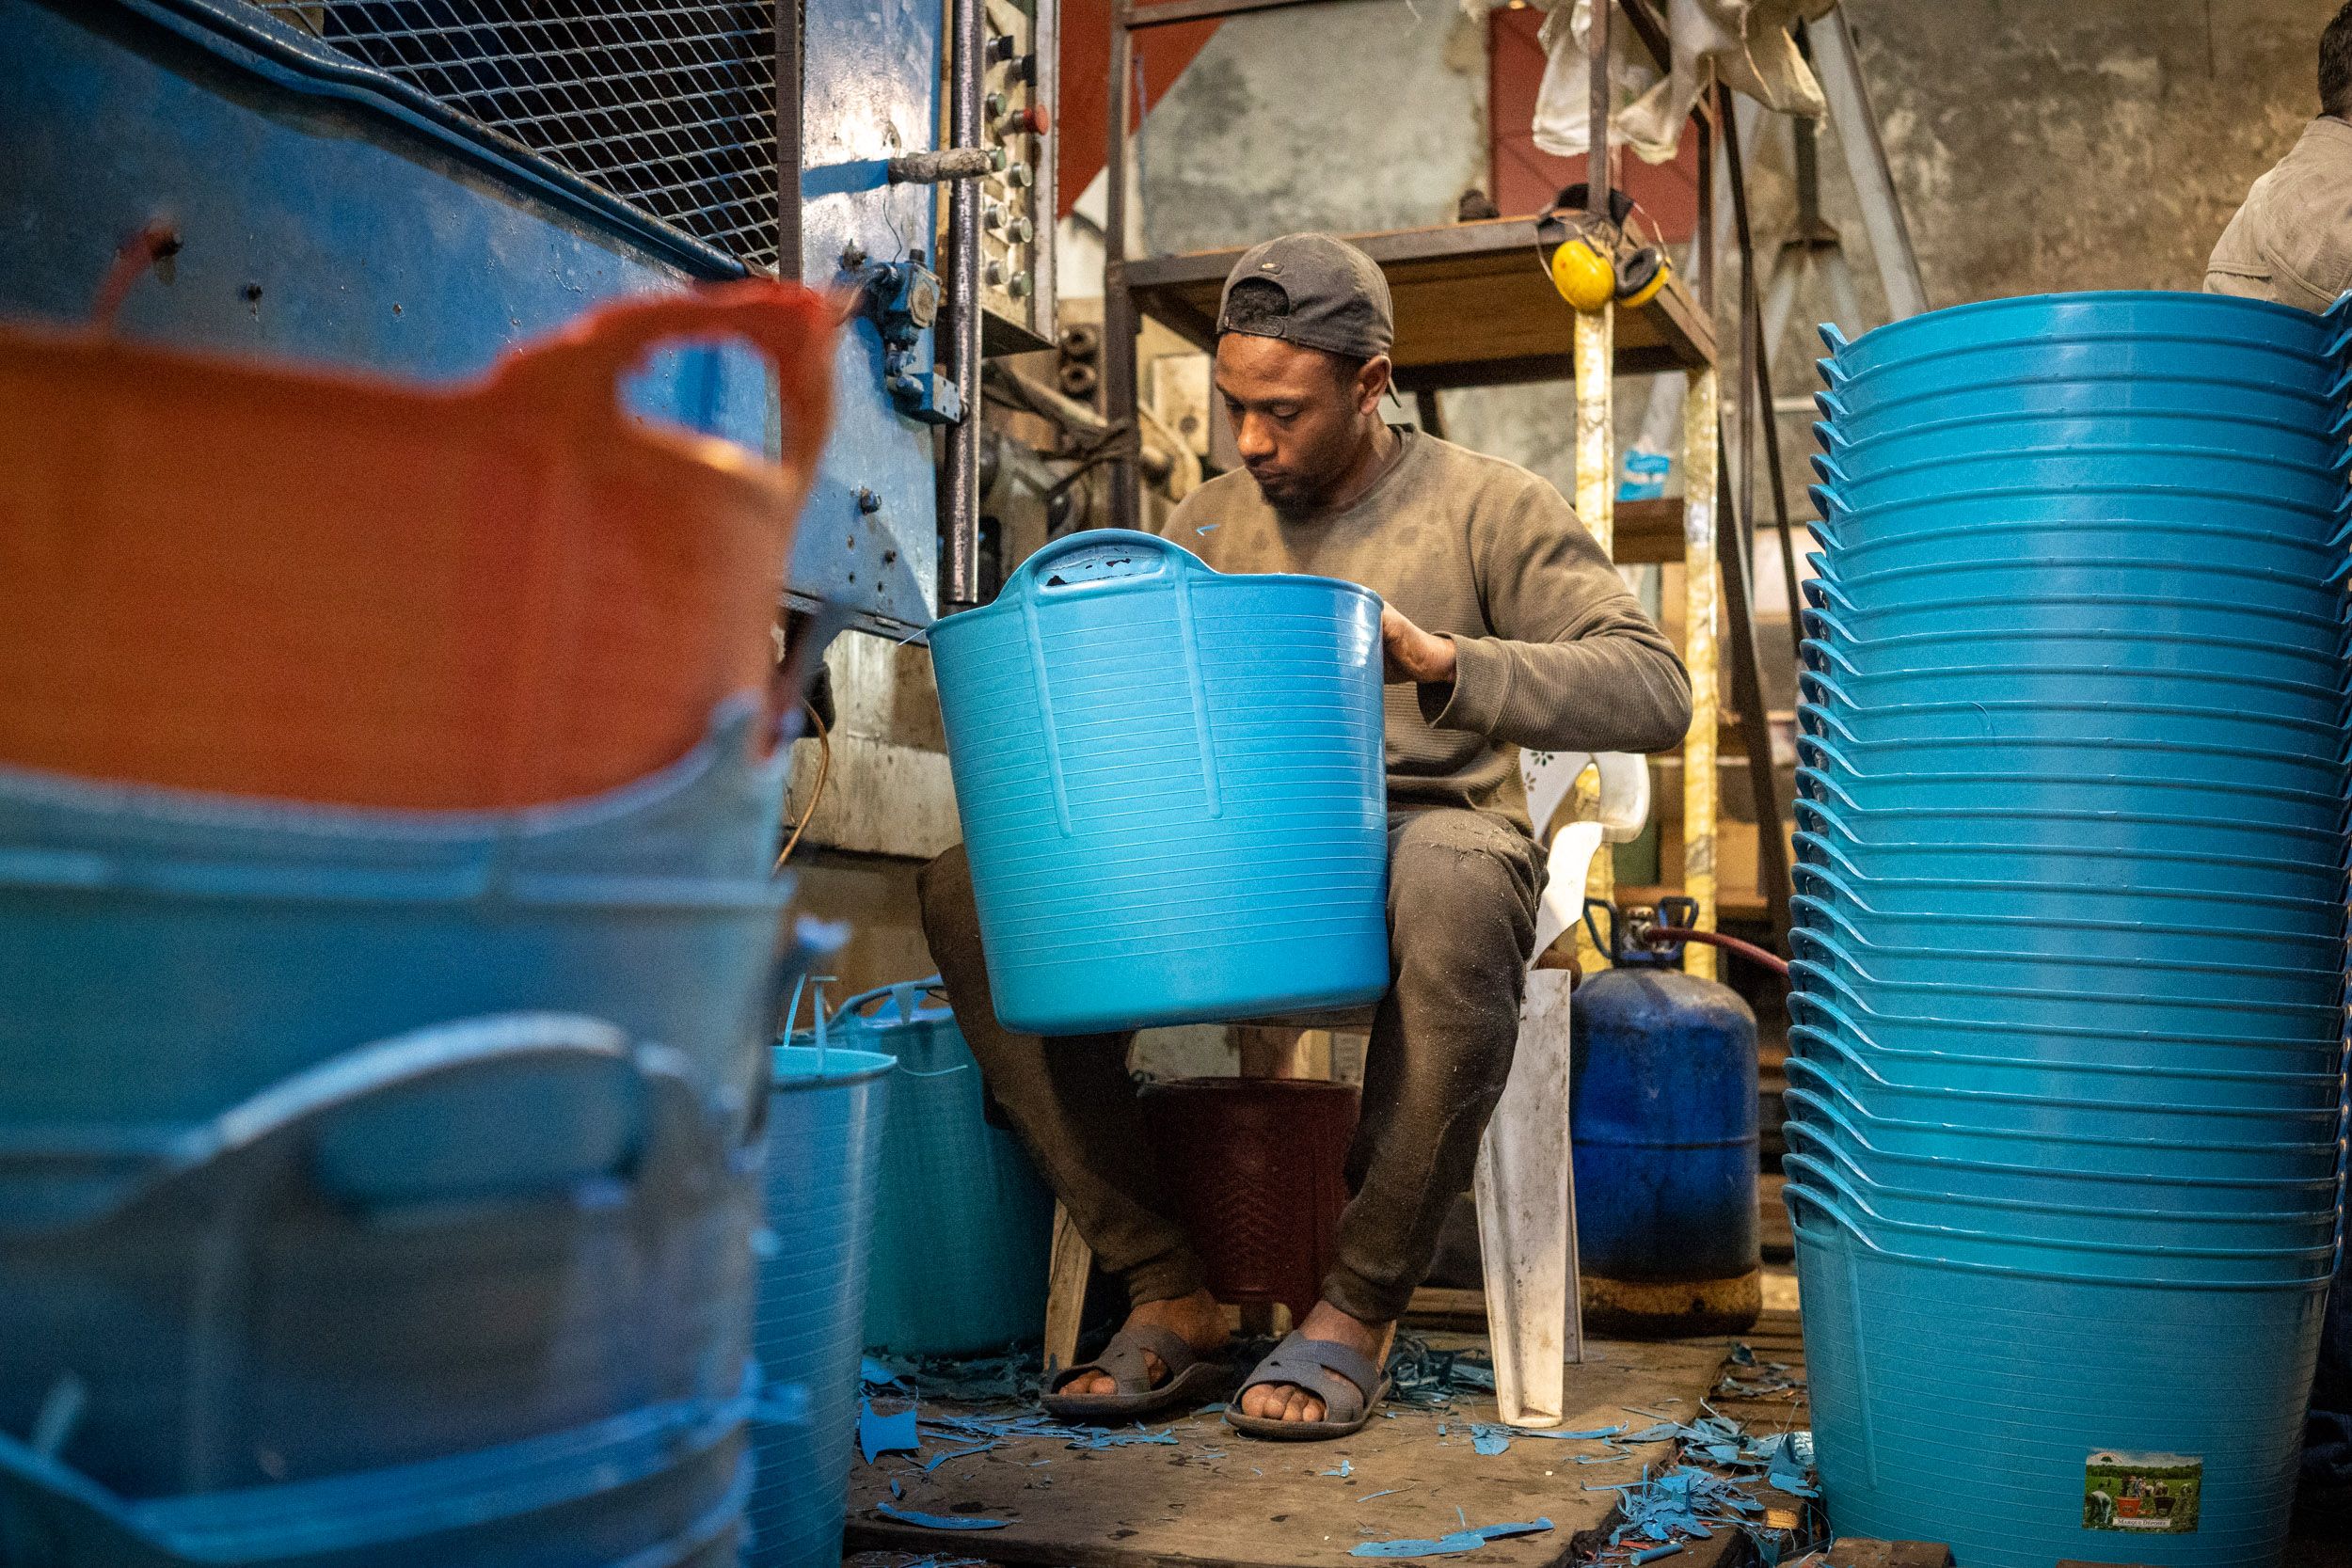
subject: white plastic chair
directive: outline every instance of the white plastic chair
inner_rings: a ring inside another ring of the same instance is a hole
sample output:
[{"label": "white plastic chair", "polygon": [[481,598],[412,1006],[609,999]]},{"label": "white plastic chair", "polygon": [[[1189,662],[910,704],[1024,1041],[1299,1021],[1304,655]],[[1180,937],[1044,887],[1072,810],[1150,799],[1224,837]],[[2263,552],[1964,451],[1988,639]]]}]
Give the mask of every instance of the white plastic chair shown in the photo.
[{"label": "white plastic chair", "polygon": [[[1500,1411],[1505,1424],[1536,1428],[1558,1425],[1565,1418],[1565,1366],[1583,1359],[1569,1125],[1570,992],[1575,976],[1567,970],[1530,969],[1513,1070],[1481,1146],[1474,1184],[1489,1332]],[[1587,765],[1599,768],[1599,820],[1564,823],[1548,840],[1548,881],[1538,911],[1534,952],[1538,957],[1581,918],[1590,863],[1603,842],[1629,842],[1642,832],[1649,810],[1649,776],[1645,759],[1629,754],[1521,753],[1530,814],[1540,836]]]}]

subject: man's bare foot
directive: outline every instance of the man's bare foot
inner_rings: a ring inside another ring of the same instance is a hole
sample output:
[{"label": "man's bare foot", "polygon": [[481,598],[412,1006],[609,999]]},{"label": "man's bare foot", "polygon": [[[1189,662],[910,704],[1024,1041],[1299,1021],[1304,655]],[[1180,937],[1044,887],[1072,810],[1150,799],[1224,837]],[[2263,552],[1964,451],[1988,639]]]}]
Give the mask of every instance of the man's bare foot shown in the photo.
[{"label": "man's bare foot", "polygon": [[[1152,1325],[1172,1332],[1199,1352],[1212,1352],[1225,1345],[1228,1338],[1222,1307],[1204,1289],[1182,1298],[1140,1304],[1132,1309],[1126,1325]],[[1108,1396],[1120,1392],[1109,1373],[1098,1371],[1076,1378],[1057,1392],[1062,1395]],[[1169,1372],[1160,1357],[1147,1350],[1144,1354],[1152,1387],[1165,1382]]]},{"label": "man's bare foot", "polygon": [[[1384,1365],[1394,1337],[1395,1323],[1368,1323],[1355,1318],[1327,1302],[1319,1302],[1298,1327],[1305,1338],[1343,1344],[1369,1358],[1375,1366]],[[1262,1384],[1242,1391],[1237,1407],[1244,1416],[1288,1422],[1322,1421],[1326,1414],[1325,1400],[1292,1384]],[[1363,1390],[1368,1399],[1375,1390]]]}]

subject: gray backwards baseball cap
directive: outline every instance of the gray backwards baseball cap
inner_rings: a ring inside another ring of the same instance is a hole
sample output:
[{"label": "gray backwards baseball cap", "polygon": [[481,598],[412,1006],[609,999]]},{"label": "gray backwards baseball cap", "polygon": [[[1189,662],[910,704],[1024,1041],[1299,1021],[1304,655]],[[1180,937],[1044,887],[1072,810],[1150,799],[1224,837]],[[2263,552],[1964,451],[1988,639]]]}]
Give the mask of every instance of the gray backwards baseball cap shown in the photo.
[{"label": "gray backwards baseball cap", "polygon": [[[1328,235],[1300,232],[1263,243],[1247,251],[1230,273],[1221,297],[1217,333],[1237,332],[1278,339],[1353,358],[1367,359],[1389,353],[1394,338],[1391,293],[1379,266],[1359,248]],[[1272,284],[1281,294],[1280,309],[1263,309],[1246,295],[1243,311],[1233,310],[1234,288],[1248,280]]]}]

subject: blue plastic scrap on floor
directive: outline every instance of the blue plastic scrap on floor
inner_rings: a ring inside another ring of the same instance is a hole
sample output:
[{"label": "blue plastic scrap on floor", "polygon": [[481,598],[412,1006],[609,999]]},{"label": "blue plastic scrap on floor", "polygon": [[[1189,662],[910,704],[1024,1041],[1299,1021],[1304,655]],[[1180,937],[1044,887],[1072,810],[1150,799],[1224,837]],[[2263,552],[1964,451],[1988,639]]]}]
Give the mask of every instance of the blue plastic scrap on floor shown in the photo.
[{"label": "blue plastic scrap on floor", "polygon": [[1507,1523],[1462,1529],[1434,1540],[1405,1539],[1361,1544],[1352,1548],[1349,1555],[1361,1558],[1406,1559],[1432,1557],[1472,1551],[1494,1540],[1547,1531],[1554,1528],[1548,1517],[1530,1522]]},{"label": "blue plastic scrap on floor", "polygon": [[884,1516],[922,1528],[947,1530],[987,1530],[1006,1528],[1009,1521],[960,1515],[943,1515],[882,1505],[875,1512]]}]

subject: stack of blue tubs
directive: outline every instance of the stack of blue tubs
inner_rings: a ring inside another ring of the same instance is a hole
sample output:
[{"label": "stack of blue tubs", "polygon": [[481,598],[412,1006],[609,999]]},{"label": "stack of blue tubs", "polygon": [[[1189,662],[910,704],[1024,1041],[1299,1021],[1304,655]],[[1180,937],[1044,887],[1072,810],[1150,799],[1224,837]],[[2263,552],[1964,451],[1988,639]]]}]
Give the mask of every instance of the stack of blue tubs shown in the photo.
[{"label": "stack of blue tubs", "polygon": [[2346,541],[2344,322],[2262,303],[2191,294],[2096,293],[1995,301],[1912,318],[1849,343],[1827,331],[1818,578],[1807,586],[1802,720],[1788,1172],[1823,1488],[1839,1534],[1948,1541],[1967,1568],[2046,1568],[2052,1560],[2247,1566],[2275,1562],[2289,1519],[2305,1395],[2340,1230],[2344,1093]]},{"label": "stack of blue tubs", "polygon": [[506,1568],[519,1564],[730,1565],[750,1476],[750,1240],[759,1170],[755,1090],[786,886],[771,879],[786,756],[753,745],[760,704],[747,696],[720,709],[702,746],[654,776],[601,797],[520,811],[404,813],[201,796],[0,769],[0,945],[8,972],[0,1052],[0,1560],[56,1565],[271,1564],[271,1568]]}]

